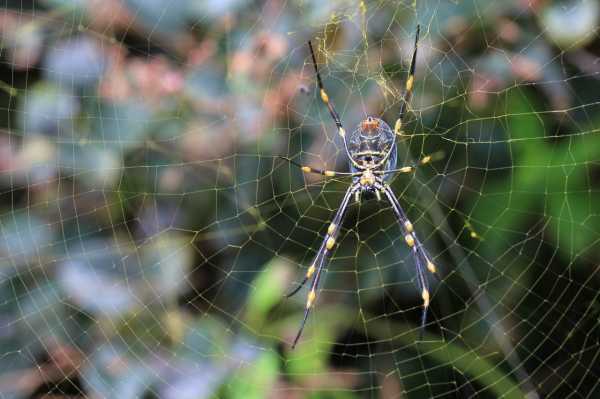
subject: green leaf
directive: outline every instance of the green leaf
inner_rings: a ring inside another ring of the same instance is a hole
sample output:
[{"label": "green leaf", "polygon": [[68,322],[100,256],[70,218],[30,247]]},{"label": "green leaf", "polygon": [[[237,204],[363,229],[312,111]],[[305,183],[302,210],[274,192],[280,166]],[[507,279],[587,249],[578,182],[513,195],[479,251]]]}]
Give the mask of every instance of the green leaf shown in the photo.
[{"label": "green leaf", "polygon": [[508,129],[506,133],[513,165],[508,173],[499,173],[499,177],[489,172],[481,189],[481,195],[476,198],[470,218],[483,228],[482,234],[492,254],[503,250],[516,240],[522,240],[520,225],[538,213],[535,207],[541,207],[540,198],[545,188],[545,178],[549,162],[548,155],[552,153],[551,148],[545,142],[545,121],[541,114],[536,111],[541,107],[529,94],[525,89],[514,89],[509,91],[506,98],[507,122]]},{"label": "green leaf", "polygon": [[[304,378],[324,373],[328,370],[328,363],[329,355],[332,351],[338,333],[344,330],[350,326],[354,320],[353,314],[347,309],[340,306],[332,307],[326,307],[320,306],[315,308],[311,315],[298,344],[294,350],[290,348],[288,353],[289,359],[287,364],[289,373],[299,378]],[[289,329],[295,333],[298,329],[301,318],[295,317],[287,320]],[[299,317],[303,312],[298,314]]]},{"label": "green leaf", "polygon": [[506,97],[506,107],[508,127],[507,134],[507,138],[513,158],[513,167],[517,167],[516,173],[528,172],[527,168],[532,168],[535,176],[536,169],[546,164],[548,153],[545,149],[546,123],[543,116],[540,112],[542,108],[538,101],[525,89],[520,88],[510,90]]},{"label": "green leaf", "polygon": [[254,281],[252,285],[252,289],[249,293],[247,304],[247,310],[246,319],[249,326],[254,329],[258,330],[264,323],[269,311],[282,300],[287,280],[287,269],[279,258],[274,257],[266,266]]},{"label": "green leaf", "polygon": [[239,371],[235,373],[231,379],[227,381],[226,388],[227,396],[233,398],[260,399],[268,397],[270,392],[273,390],[279,375],[279,358],[274,351],[265,352],[256,360],[245,366]]}]

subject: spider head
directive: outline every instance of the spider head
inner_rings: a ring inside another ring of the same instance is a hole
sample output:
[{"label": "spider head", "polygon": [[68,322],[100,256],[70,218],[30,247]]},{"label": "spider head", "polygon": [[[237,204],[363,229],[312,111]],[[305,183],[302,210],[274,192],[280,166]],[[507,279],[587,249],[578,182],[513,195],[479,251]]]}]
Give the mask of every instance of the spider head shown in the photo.
[{"label": "spider head", "polygon": [[359,181],[360,184],[363,188],[370,189],[374,186],[376,182],[376,178],[372,171],[368,169],[361,174]]},{"label": "spider head", "polygon": [[360,123],[359,129],[362,131],[363,135],[369,136],[373,136],[378,134],[379,129],[380,125],[380,119],[369,116]]}]

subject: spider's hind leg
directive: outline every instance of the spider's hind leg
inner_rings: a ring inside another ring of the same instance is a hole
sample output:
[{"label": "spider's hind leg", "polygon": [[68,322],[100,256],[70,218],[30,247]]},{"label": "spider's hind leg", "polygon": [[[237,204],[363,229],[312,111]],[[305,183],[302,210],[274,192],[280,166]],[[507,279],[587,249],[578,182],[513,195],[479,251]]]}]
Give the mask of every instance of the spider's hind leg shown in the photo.
[{"label": "spider's hind leg", "polygon": [[423,302],[423,307],[421,319],[421,335],[427,320],[427,313],[430,303],[430,296],[429,283],[426,275],[427,271],[436,276],[437,271],[436,267],[427,254],[422,244],[418,239],[414,231],[414,227],[406,215],[394,193],[388,185],[383,185],[382,189],[390,202],[400,225],[405,234],[404,238],[407,245],[410,249],[414,259],[417,277],[417,283]]},{"label": "spider's hind leg", "polygon": [[312,265],[309,268],[303,280],[296,289],[287,295],[289,297],[298,292],[311,277],[312,279],[311,286],[308,295],[303,319],[291,348],[295,348],[305,326],[310,311],[316,299],[317,294],[316,292],[322,273],[323,268],[336,243],[337,237],[341,228],[341,224],[345,212],[352,196],[360,188],[356,183],[349,187],[335,216],[328,228],[324,239]]}]

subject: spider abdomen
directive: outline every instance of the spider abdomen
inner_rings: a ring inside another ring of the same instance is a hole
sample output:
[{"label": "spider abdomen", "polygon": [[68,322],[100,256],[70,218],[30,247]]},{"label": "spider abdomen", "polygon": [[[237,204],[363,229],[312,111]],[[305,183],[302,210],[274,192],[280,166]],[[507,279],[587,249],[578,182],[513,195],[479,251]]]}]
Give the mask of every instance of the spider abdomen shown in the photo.
[{"label": "spider abdomen", "polygon": [[356,130],[348,137],[348,149],[351,160],[351,167],[353,171],[358,171],[366,169],[381,169],[385,170],[395,168],[396,162],[395,139],[395,135],[387,123],[379,118],[369,117],[360,123]]}]

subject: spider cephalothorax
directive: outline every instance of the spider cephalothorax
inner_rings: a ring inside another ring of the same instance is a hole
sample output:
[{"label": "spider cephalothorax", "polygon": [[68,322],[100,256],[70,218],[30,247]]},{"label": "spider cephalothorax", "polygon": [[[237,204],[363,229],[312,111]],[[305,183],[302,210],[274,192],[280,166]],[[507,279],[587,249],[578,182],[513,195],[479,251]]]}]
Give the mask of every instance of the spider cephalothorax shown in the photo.
[{"label": "spider cephalothorax", "polygon": [[287,297],[294,295],[312,277],[312,282],[308,296],[303,321],[293,343],[294,348],[300,337],[310,311],[316,299],[316,292],[323,268],[335,245],[340,230],[342,219],[352,197],[359,201],[362,193],[374,193],[379,201],[384,196],[388,200],[404,234],[404,241],[413,255],[417,272],[416,283],[420,291],[423,302],[423,309],[420,326],[425,326],[427,310],[430,302],[429,284],[425,275],[426,271],[436,274],[436,268],[414,231],[413,226],[386,180],[394,173],[408,173],[413,171],[418,164],[424,164],[432,160],[432,156],[426,156],[417,164],[404,166],[397,169],[396,136],[403,136],[402,125],[413,90],[416,55],[420,29],[417,25],[413,54],[398,117],[394,125],[394,131],[382,119],[370,116],[360,122],[357,128],[348,136],[336,111],[324,87],[318,68],[311,41],[308,42],[322,101],[327,105],[329,112],[337,127],[339,136],[342,138],[350,166],[350,172],[337,172],[329,170],[321,170],[299,164],[286,158],[291,163],[298,166],[306,173],[319,173],[327,177],[338,176],[352,176],[352,183],[346,192],[341,204],[328,228],[324,239],[302,282]]},{"label": "spider cephalothorax", "polygon": [[370,116],[363,120],[360,125],[359,128],[365,135],[368,135],[374,133],[378,133],[378,129],[380,125],[381,120]]}]

